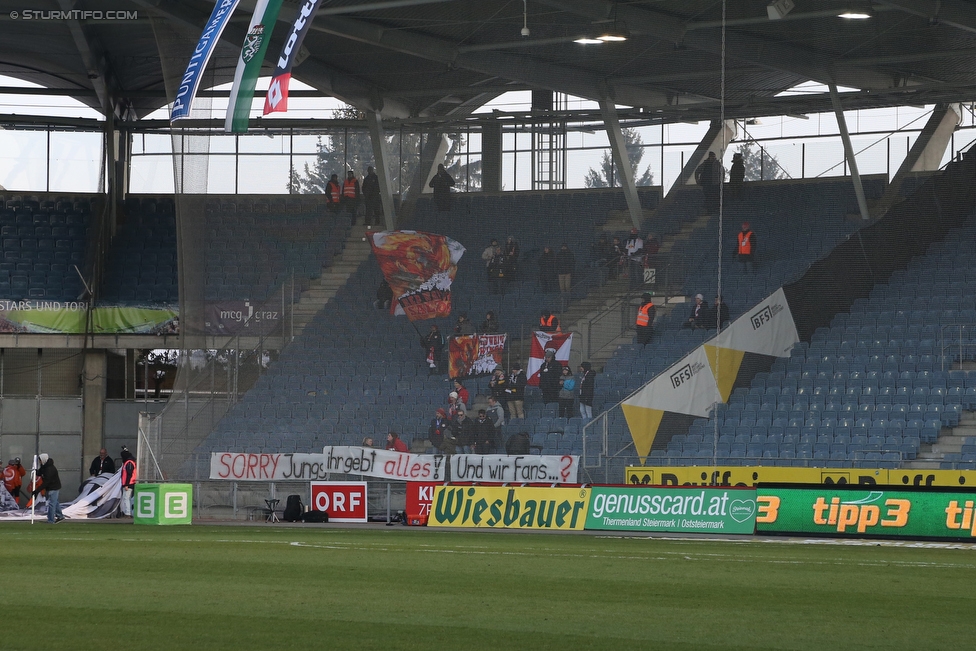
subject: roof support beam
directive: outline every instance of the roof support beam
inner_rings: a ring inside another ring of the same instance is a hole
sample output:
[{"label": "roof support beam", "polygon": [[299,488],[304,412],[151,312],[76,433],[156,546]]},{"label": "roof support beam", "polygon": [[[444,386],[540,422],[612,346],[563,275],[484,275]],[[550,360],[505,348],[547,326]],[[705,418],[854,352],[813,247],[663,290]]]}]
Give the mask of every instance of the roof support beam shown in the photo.
[{"label": "roof support beam", "polygon": [[[392,183],[389,171],[389,158],[385,136],[382,124],[382,119],[379,112],[367,111],[366,118],[368,123],[375,164],[375,170],[377,174],[380,187],[380,192],[386,229],[391,231],[396,228],[396,217],[393,196]],[[367,213],[366,219],[370,218]]]},{"label": "roof support beam", "polygon": [[957,0],[877,0],[882,4],[918,16],[924,17],[944,25],[948,25],[972,33],[976,32],[976,8],[970,3]]},{"label": "roof support beam", "polygon": [[604,98],[600,103],[601,112],[603,116],[605,126],[610,142],[612,154],[618,175],[621,180],[632,223],[635,228],[640,228],[643,214],[636,188],[633,171],[626,147],[626,141],[623,135],[614,103]]},{"label": "roof support beam", "polygon": [[[79,20],[71,18],[66,21],[67,26],[77,49],[85,66],[89,78],[97,95],[102,112],[106,116],[114,110],[112,103],[112,85],[110,81],[111,73],[103,53],[104,49],[95,37],[88,33]],[[58,4],[62,11],[68,12],[75,8],[75,0],[58,0]]]},{"label": "roof support beam", "polygon": [[836,83],[829,84],[830,94],[842,140],[856,195],[860,213],[863,220],[871,219],[857,166],[856,159],[846,122],[844,111],[837,92]]}]

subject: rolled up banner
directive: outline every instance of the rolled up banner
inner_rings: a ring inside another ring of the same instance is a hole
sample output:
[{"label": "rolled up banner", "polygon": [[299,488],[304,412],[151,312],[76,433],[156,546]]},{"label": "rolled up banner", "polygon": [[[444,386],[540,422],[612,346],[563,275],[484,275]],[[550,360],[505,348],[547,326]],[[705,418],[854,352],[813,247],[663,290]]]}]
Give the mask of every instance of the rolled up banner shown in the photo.
[{"label": "rolled up banner", "polygon": [[321,4],[322,0],[306,0],[302,5],[294,23],[285,42],[278,60],[266,98],[263,114],[267,115],[274,112],[283,112],[287,110],[288,89],[293,65],[305,37],[317,11]]},{"label": "rolled up banner", "polygon": [[217,0],[212,13],[205,26],[202,34],[190,58],[186,71],[181,79],[171,112],[171,123],[189,117],[192,103],[197,93],[202,74],[222,33],[238,4],[240,0]]},{"label": "rolled up banner", "polygon": [[243,133],[247,131],[250,111],[256,83],[283,0],[258,0],[238,60],[232,89],[225,119],[225,132]]}]

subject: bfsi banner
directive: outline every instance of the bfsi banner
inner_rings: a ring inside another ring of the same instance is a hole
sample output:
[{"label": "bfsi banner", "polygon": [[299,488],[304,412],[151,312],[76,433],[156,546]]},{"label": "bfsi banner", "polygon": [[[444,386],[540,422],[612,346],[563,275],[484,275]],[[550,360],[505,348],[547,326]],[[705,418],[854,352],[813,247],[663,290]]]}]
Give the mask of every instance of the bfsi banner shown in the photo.
[{"label": "bfsi banner", "polygon": [[590,495],[590,488],[479,487],[473,486],[437,486],[434,490],[433,506],[427,526],[478,528],[496,528],[582,530],[585,524]]},{"label": "bfsi banner", "polygon": [[705,418],[713,404],[726,401],[731,393],[743,361],[748,354],[781,357],[789,356],[792,346],[800,340],[784,293],[781,287],[754,308],[737,319],[724,331],[695,350],[653,379],[633,396],[621,404],[638,454],[643,461],[649,453],[665,411]]}]

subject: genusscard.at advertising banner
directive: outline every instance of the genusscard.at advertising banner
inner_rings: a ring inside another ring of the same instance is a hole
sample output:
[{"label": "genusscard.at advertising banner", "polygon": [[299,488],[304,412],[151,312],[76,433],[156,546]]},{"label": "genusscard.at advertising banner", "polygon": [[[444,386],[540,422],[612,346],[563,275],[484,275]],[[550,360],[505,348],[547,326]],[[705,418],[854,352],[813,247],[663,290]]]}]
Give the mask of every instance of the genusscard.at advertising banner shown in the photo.
[{"label": "genusscard.at advertising banner", "polygon": [[551,529],[558,530],[582,530],[586,520],[590,489],[584,488],[490,487],[478,486],[437,486],[434,490],[433,506],[427,526],[479,528]]},{"label": "genusscard.at advertising banner", "polygon": [[685,533],[697,532],[739,534],[754,534],[756,515],[756,494],[754,489],[729,488],[725,489],[677,487],[673,488],[641,488],[596,486],[592,488],[585,529],[601,530],[642,531]]},{"label": "genusscard.at advertising banner", "polygon": [[451,457],[443,455],[421,455],[353,446],[327,446],[321,454],[212,452],[210,478],[241,481],[322,480],[333,474],[348,474],[407,481],[466,481],[576,483],[580,457],[573,455],[455,455]]}]

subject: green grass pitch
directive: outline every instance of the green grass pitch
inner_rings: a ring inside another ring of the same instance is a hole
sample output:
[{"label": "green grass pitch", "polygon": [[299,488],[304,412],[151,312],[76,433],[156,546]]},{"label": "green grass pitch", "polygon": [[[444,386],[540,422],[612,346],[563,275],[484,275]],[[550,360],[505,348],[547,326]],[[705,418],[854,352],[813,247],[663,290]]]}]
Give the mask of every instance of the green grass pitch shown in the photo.
[{"label": "green grass pitch", "polygon": [[748,541],[736,542],[390,528],[195,526],[160,528],[80,523],[58,525],[7,523],[0,526],[0,545],[5,623],[0,649],[84,650],[89,649],[425,649],[615,649],[969,649],[976,602],[976,548],[943,549]]}]

